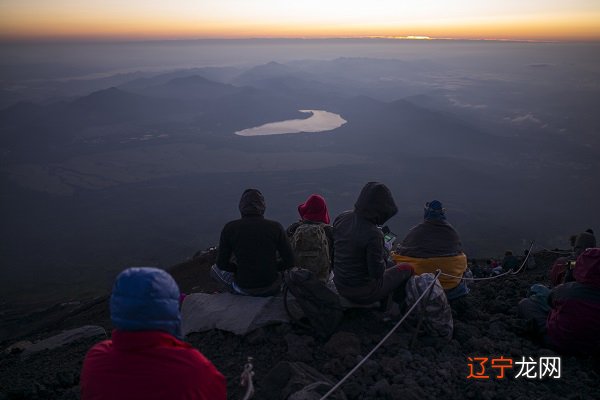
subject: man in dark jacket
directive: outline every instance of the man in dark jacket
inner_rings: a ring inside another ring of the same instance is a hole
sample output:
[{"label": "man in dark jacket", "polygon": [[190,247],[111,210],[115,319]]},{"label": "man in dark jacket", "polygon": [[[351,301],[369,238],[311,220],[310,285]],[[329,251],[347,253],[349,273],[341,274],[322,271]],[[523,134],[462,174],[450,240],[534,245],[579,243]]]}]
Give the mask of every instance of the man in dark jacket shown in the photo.
[{"label": "man in dark jacket", "polygon": [[519,265],[519,260],[513,255],[512,251],[509,250],[505,252],[505,255],[502,262],[502,267],[503,271],[516,270],[518,269]]},{"label": "man in dark jacket", "polygon": [[[294,263],[293,253],[285,231],[280,223],[263,218],[266,207],[264,198],[261,192],[255,189],[247,189],[242,195],[239,205],[241,218],[227,223],[221,233],[217,260],[217,264],[212,267],[211,272],[212,277],[226,286],[235,293],[254,296],[270,296],[279,292],[281,283],[279,271],[293,267]],[[278,261],[278,254],[282,259]]]},{"label": "man in dark jacket", "polygon": [[[412,274],[412,268],[408,265],[399,265],[388,268],[386,253],[384,247],[384,235],[379,227],[398,212],[390,191],[384,184],[376,182],[369,182],[363,188],[355,204],[353,211],[347,211],[339,215],[334,222],[334,281],[339,294],[356,303],[363,304],[369,304],[383,299],[393,292],[402,295],[403,287]],[[404,300],[396,296],[395,301]]]}]

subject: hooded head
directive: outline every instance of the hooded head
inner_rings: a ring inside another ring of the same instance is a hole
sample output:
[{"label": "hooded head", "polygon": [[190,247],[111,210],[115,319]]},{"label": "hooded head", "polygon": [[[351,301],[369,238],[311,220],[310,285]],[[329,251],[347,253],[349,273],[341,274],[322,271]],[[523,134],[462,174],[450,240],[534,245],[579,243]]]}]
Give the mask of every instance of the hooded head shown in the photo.
[{"label": "hooded head", "polygon": [[426,203],[424,209],[424,219],[427,220],[440,221],[446,219],[445,210],[441,202],[437,200],[435,200]]},{"label": "hooded head", "polygon": [[376,182],[368,182],[363,188],[354,206],[355,213],[377,225],[382,225],[388,220],[396,214],[398,210],[391,193],[387,186],[382,183]]},{"label": "hooded head", "polygon": [[577,258],[584,250],[588,248],[592,248],[596,247],[596,239],[593,233],[589,233],[590,228],[589,230],[582,233],[576,236],[574,243],[574,253]]},{"label": "hooded head", "polygon": [[242,216],[260,216],[264,215],[266,205],[264,197],[260,191],[256,189],[246,189],[243,193],[240,200],[239,205],[239,209]]},{"label": "hooded head", "polygon": [[110,302],[111,319],[115,328],[122,331],[163,331],[181,339],[181,319],[179,309],[179,300],[180,292],[178,286],[170,274],[160,269],[148,267],[128,268],[119,274],[113,287]]},{"label": "hooded head", "polygon": [[321,222],[326,224],[330,224],[330,218],[328,212],[326,203],[323,197],[317,194],[312,194],[306,201],[298,206],[298,211],[302,219],[315,222]]},{"label": "hooded head", "polygon": [[588,248],[580,254],[577,259],[575,269],[574,267],[573,273],[575,280],[580,283],[592,285],[600,288],[600,248]]}]

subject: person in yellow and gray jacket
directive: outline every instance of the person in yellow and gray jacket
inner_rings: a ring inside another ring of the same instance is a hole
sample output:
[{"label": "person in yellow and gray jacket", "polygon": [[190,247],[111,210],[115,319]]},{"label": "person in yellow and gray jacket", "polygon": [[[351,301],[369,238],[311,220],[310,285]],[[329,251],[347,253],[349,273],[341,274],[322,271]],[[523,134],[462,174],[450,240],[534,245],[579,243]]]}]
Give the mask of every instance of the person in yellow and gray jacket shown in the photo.
[{"label": "person in yellow and gray jacket", "polygon": [[[412,264],[417,275],[427,272],[434,272],[439,268],[445,273],[461,278],[467,267],[467,258],[463,251],[461,239],[458,233],[451,224],[447,222],[444,208],[441,202],[437,200],[425,203],[424,212],[424,221],[411,229],[396,250],[392,257],[396,263],[406,262]],[[469,290],[463,280],[442,275],[439,279],[442,286],[446,292],[448,299],[452,300],[467,294]]]}]

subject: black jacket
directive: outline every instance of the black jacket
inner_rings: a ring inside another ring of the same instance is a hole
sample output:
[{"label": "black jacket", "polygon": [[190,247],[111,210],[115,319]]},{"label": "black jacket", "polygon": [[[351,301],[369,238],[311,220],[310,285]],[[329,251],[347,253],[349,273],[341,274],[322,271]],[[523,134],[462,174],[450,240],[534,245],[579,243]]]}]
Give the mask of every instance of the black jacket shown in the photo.
[{"label": "black jacket", "polygon": [[338,216],[333,223],[335,256],[334,257],[334,281],[344,286],[351,287],[358,287],[367,285],[373,281],[381,279],[386,267],[383,233],[377,226],[382,225],[398,212],[390,191],[384,184],[375,182],[368,182],[362,190],[355,204],[354,211],[347,211]]},{"label": "black jacket", "polygon": [[[242,196],[239,207],[242,218],[227,223],[221,232],[217,262],[217,266],[223,270],[235,273],[235,282],[241,288],[251,289],[266,287],[273,284],[278,278],[278,271],[293,267],[294,263],[293,253],[285,232],[281,224],[264,218],[265,204],[263,196],[257,189],[247,189]],[[281,257],[281,261],[277,261],[277,253]],[[236,257],[232,261],[232,255]]]}]

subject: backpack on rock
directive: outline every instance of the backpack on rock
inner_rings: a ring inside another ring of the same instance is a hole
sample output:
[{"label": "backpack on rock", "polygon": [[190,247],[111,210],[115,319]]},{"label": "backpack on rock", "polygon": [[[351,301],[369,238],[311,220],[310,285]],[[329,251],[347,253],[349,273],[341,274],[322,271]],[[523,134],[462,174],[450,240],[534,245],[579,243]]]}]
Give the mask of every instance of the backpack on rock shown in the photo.
[{"label": "backpack on rock", "polygon": [[284,304],[286,311],[292,320],[306,327],[306,324],[302,323],[298,313],[291,312],[289,293],[291,293],[300,307],[302,312],[317,335],[322,338],[327,338],[334,333],[343,317],[343,309],[340,303],[339,295],[330,289],[309,270],[301,268],[292,268],[294,269],[284,271],[284,287],[283,292]]},{"label": "backpack on rock", "polygon": [[428,291],[412,313],[418,318],[423,318],[423,325],[427,334],[444,338],[451,340],[453,332],[453,323],[452,312],[445,293],[437,278],[429,293],[428,287],[435,278],[435,275],[431,273],[424,273],[410,278],[406,285],[406,295],[405,302],[408,309],[412,306],[423,292]]}]

